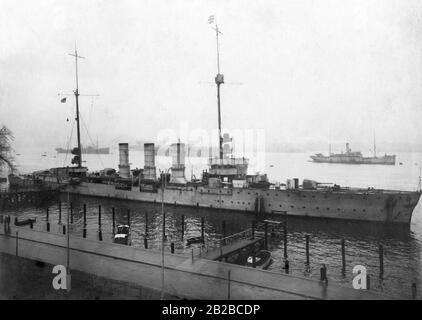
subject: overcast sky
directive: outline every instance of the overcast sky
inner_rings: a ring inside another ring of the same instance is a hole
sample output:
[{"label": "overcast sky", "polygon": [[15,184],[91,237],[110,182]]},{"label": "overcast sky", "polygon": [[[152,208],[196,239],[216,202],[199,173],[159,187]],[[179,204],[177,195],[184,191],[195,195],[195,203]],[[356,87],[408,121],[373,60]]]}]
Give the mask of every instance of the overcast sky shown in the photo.
[{"label": "overcast sky", "polygon": [[191,129],[214,130],[217,125],[216,88],[212,83],[216,72],[215,34],[208,23],[208,17],[214,13],[223,34],[221,41],[221,69],[227,83],[222,89],[222,126],[231,129],[265,129],[267,144],[300,144],[310,141],[331,141],[338,144],[348,141],[371,145],[375,131],[379,145],[422,144],[422,2],[418,0],[361,0],[223,1],[174,0],[162,1],[86,1],[0,0],[0,123],[13,129],[17,146],[41,146],[49,150],[58,146],[65,146],[70,133],[74,116],[74,97],[61,104],[57,93],[71,93],[75,86],[74,61],[69,55],[77,44],[79,53],[87,58],[80,62],[80,93],[85,94],[100,94],[99,98],[81,97],[81,113],[92,139],[99,139],[101,145],[140,140],[154,140],[159,132],[166,129],[179,130],[181,123]]}]

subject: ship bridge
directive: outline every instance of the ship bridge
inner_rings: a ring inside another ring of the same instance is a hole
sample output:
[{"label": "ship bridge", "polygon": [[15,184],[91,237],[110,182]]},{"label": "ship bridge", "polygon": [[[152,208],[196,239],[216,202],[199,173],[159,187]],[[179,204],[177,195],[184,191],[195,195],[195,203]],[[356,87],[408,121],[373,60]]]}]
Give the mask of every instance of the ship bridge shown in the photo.
[{"label": "ship bridge", "polygon": [[230,157],[221,159],[217,157],[209,159],[209,164],[210,168],[208,173],[213,176],[230,176],[234,177],[236,176],[245,177],[247,173],[248,168],[249,160],[245,158],[240,158]]}]

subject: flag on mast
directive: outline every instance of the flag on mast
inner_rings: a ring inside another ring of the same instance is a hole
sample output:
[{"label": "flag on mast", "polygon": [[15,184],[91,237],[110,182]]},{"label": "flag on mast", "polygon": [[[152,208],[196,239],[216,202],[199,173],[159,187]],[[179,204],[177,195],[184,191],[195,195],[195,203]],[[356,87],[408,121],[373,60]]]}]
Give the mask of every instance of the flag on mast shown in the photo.
[{"label": "flag on mast", "polygon": [[210,15],[212,16],[209,16],[208,21],[209,25],[210,24],[214,23],[214,15]]}]

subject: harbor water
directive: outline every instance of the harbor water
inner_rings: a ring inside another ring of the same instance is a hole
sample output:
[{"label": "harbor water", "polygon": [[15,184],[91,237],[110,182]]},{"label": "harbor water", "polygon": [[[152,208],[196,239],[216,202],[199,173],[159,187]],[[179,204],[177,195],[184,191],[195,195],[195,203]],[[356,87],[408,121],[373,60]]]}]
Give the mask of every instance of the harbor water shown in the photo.
[{"label": "harbor water", "polygon": [[[326,264],[329,281],[352,287],[353,267],[360,264],[366,267],[371,280],[371,290],[385,293],[394,297],[411,298],[411,284],[416,282],[419,293],[422,287],[422,205],[418,204],[415,209],[410,227],[379,224],[375,223],[288,217],[287,257],[290,266],[289,274],[319,279],[321,265]],[[69,210],[68,204],[72,203],[73,216],[74,222],[71,228],[72,233],[82,236],[82,208],[85,203],[87,207],[88,238],[98,239],[98,211],[101,204],[102,220],[101,228],[104,241],[112,241],[112,207],[116,212],[116,224],[127,223],[127,213],[129,209],[132,232],[132,246],[144,247],[144,237],[148,237],[148,248],[160,250],[162,219],[160,204],[145,203],[90,197],[79,197],[63,194],[58,198],[53,198],[37,204],[33,203],[2,205],[1,214],[12,214],[20,217],[37,216],[37,221],[34,227],[45,230],[46,211],[48,206],[52,232],[61,232],[59,221],[59,200],[62,204],[62,223],[65,223],[66,214]],[[387,189],[414,190],[418,189],[419,166],[422,162],[422,153],[408,153],[398,154],[396,166],[353,165],[312,163],[308,161],[310,153],[268,153],[265,158],[265,169],[270,181],[285,182],[286,178],[312,179],[322,182],[330,182],[353,187],[371,187]],[[170,251],[170,243],[174,242],[176,252],[189,254],[191,247],[186,245],[186,238],[201,235],[201,218],[205,219],[205,236],[207,241],[219,239],[223,232],[222,224],[225,220],[226,235],[234,234],[250,227],[255,217],[250,213],[223,211],[175,206],[165,206],[166,220],[166,250]],[[63,165],[70,156],[52,154],[41,157],[42,151],[22,150],[16,160],[22,173]],[[283,227],[270,226],[269,249],[272,253],[273,263],[269,266],[270,270],[284,273],[284,260]],[[117,168],[118,160],[118,152],[107,155],[83,155],[89,170],[99,170],[105,167]],[[202,170],[206,168],[206,159],[193,158],[187,159],[186,174],[189,178],[191,174],[199,177]],[[143,168],[143,152],[131,151],[130,156],[132,167]],[[310,235],[310,266],[306,265],[305,242],[305,235]],[[342,273],[341,239],[345,239],[346,259],[346,271]],[[384,257],[384,273],[380,278],[379,245],[383,245]],[[171,160],[157,158],[158,168],[168,168]],[[182,215],[185,215],[185,233],[182,239]],[[283,221],[284,217],[273,215],[267,219]]]}]

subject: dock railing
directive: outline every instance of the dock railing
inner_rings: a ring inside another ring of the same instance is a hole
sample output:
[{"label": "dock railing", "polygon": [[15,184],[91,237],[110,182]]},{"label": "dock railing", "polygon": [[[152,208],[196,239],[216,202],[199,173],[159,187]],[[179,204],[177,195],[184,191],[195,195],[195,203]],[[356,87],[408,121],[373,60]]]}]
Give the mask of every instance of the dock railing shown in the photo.
[{"label": "dock railing", "polygon": [[205,242],[199,247],[195,248],[192,248],[192,256],[201,256],[205,253],[207,253],[212,250],[218,249],[218,248],[222,251],[224,246],[227,246],[244,239],[252,239],[254,236],[254,232],[252,228],[248,228],[238,233],[233,234],[229,236],[211,241]]}]

